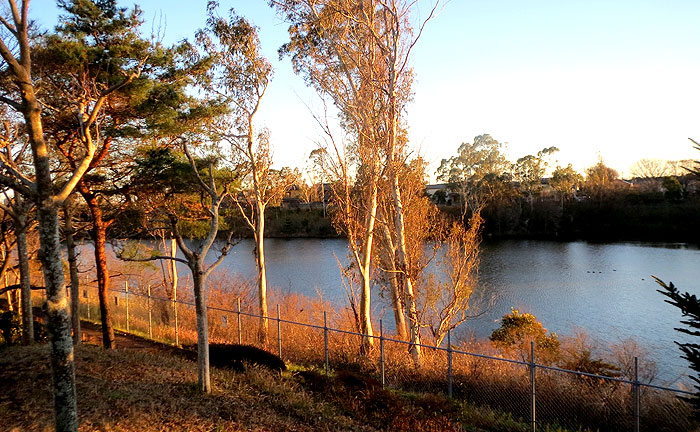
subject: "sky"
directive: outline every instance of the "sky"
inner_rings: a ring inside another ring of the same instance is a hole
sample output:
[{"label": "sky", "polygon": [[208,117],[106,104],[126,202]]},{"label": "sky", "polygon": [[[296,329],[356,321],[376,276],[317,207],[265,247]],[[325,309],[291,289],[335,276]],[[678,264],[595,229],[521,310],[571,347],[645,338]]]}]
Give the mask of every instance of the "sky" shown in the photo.
[{"label": "sky", "polygon": [[[406,115],[412,149],[431,163],[432,175],[442,159],[452,157],[462,142],[472,142],[476,135],[489,134],[506,145],[511,161],[549,146],[559,147],[552,164],[571,165],[582,172],[600,159],[626,176],[634,162],[642,158],[677,159],[700,159],[688,138],[700,139],[700,0],[694,0],[548,0],[452,0],[442,4],[440,14],[429,23],[410,60],[416,75],[413,100]],[[221,11],[232,8],[259,27],[262,50],[276,71],[262,105],[256,126],[269,128],[276,165],[304,167],[321,134],[313,119],[320,99],[293,72],[289,59],[278,59],[277,50],[287,39],[287,26],[263,0],[221,0]],[[205,21],[206,0],[144,0],[137,3],[144,11],[145,33],[161,24],[165,44],[191,37]],[[29,14],[47,29],[57,24],[58,10],[52,0],[33,0]],[[431,0],[420,0],[415,23],[427,12]],[[121,6],[132,6],[134,1],[122,1]]]}]

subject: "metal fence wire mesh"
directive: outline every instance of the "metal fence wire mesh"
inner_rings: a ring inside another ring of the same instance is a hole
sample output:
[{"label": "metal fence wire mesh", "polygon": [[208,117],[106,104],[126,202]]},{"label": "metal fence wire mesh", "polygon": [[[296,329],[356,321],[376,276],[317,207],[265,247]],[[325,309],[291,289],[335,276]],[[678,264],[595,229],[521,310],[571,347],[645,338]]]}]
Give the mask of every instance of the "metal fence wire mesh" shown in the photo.
[{"label": "metal fence wire mesh", "polygon": [[[687,391],[657,386],[635,380],[589,374],[524,360],[515,360],[458,350],[449,342],[440,347],[421,345],[420,365],[416,364],[411,344],[383,331],[383,324],[371,338],[361,334],[338,317],[319,313],[303,315],[307,322],[301,322],[294,309],[270,308],[267,317],[257,316],[255,307],[237,300],[232,307],[207,307],[210,343],[238,343],[257,346],[279,355],[285,361],[331,374],[341,370],[351,370],[383,388],[412,392],[445,394],[468,404],[476,410],[487,409],[493,415],[502,415],[528,425],[530,430],[558,430],[656,432],[686,432],[700,429],[692,417],[692,406],[683,398],[692,395]],[[127,287],[110,291],[108,297],[115,329],[166,343],[185,346],[197,343],[195,305],[151,294],[150,287]],[[85,285],[80,290],[80,318],[95,322],[101,320],[97,286]],[[267,322],[267,338],[259,329]]]}]

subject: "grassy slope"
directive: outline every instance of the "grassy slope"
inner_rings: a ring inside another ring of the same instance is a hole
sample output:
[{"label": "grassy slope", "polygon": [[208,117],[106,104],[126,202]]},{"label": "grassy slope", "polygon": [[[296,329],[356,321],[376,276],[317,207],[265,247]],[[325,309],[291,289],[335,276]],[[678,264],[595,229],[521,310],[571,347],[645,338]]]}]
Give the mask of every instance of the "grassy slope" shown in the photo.
[{"label": "grassy slope", "polygon": [[[331,405],[314,399],[291,380],[283,377],[276,377],[263,370],[251,370],[242,375],[222,370],[212,370],[214,392],[210,396],[198,393],[194,384],[197,379],[195,363],[165,353],[118,350],[109,352],[93,346],[81,346],[76,349],[77,378],[81,431],[160,431],[171,430],[204,431],[334,431],[338,430],[359,431],[372,431],[371,427],[360,424]],[[0,348],[0,429],[4,431],[43,431],[52,429],[52,406],[48,346]]]},{"label": "grassy slope", "polygon": [[[499,432],[528,431],[528,425],[492,411],[449,400],[440,395],[403,393],[382,390],[377,382],[352,372],[340,372],[330,379],[319,373],[305,370],[279,375],[266,370],[251,368],[243,374],[212,368],[213,393],[209,396],[199,393],[195,384],[197,379],[195,363],[157,347],[108,351],[96,346],[83,345],[76,348],[77,380],[81,431],[354,431],[391,431],[438,432],[461,431],[479,432],[488,431]],[[52,431],[53,413],[47,344],[30,347],[0,347],[0,431]],[[565,429],[542,427],[543,432],[564,431]]]}]

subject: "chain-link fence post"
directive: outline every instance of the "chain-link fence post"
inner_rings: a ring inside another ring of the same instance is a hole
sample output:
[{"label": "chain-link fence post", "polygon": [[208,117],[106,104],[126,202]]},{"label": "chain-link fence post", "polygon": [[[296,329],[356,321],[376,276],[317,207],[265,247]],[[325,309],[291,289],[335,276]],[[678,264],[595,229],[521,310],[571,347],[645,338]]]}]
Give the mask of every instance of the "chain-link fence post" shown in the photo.
[{"label": "chain-link fence post", "polygon": [[237,317],[238,337],[238,345],[242,344],[242,331],[241,310],[241,302],[240,298],[241,297],[237,298]]},{"label": "chain-link fence post", "polygon": [[149,339],[153,339],[152,332],[152,324],[151,291],[151,287],[149,283],[147,286],[147,298],[148,320],[148,325]]},{"label": "chain-link fence post", "polygon": [[129,280],[125,281],[125,298],[126,320],[126,327],[127,333],[130,333],[130,321],[129,300],[129,285],[128,281]]},{"label": "chain-link fence post", "polygon": [[386,388],[385,387],[385,357],[384,346],[383,327],[383,323],[381,319],[380,320],[380,363],[380,367],[381,379],[382,389]]},{"label": "chain-link fence post", "polygon": [[535,382],[536,378],[536,369],[534,345],[534,341],[531,341],[530,359],[530,363],[529,367],[530,371],[530,406],[531,428],[532,432],[536,432],[536,386]]},{"label": "chain-link fence post", "polygon": [[282,356],[282,345],[281,326],[281,322],[280,307],[278,303],[277,306],[277,324],[278,346],[278,355],[281,360]]},{"label": "chain-link fence post", "polygon": [[328,340],[327,314],[324,310],[324,341],[325,363],[325,368],[326,376],[330,375],[329,374],[329,361]]},{"label": "chain-link fence post", "polygon": [[640,395],[640,384],[638,378],[638,359],[636,356],[634,359],[634,374],[634,400],[635,422],[635,432],[640,432],[640,417],[641,413],[640,410],[641,406]]}]

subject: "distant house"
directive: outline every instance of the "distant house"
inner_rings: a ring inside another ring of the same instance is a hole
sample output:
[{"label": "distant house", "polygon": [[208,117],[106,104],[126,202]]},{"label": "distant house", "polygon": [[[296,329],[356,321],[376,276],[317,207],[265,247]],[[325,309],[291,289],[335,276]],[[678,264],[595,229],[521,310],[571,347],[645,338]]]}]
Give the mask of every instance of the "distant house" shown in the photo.
[{"label": "distant house", "polygon": [[307,189],[303,189],[298,185],[292,185],[287,188],[280,204],[282,208],[293,209],[303,208],[308,209],[326,209],[332,196],[331,184],[327,183],[318,183]]},{"label": "distant house", "polygon": [[459,193],[451,191],[448,184],[443,183],[441,184],[437,184],[427,185],[425,192],[428,197],[430,197],[431,201],[439,205],[455,205],[461,202]]}]

